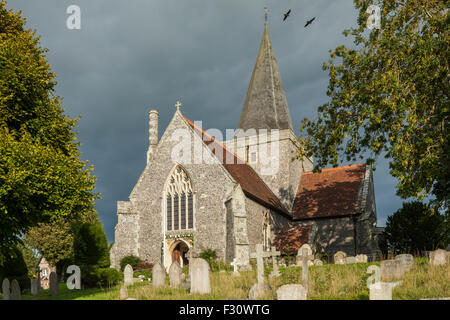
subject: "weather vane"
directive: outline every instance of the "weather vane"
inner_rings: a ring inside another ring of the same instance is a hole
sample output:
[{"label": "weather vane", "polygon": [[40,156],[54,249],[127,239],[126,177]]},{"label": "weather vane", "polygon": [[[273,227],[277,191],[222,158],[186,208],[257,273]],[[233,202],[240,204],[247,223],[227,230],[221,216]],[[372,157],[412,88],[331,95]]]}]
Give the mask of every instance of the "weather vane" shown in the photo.
[{"label": "weather vane", "polygon": [[267,7],[264,7],[265,18],[265,22],[267,25],[267,17],[268,19],[267,12]]},{"label": "weather vane", "polygon": [[179,109],[182,105],[182,103],[178,100],[174,106],[178,109],[176,110],[179,111]]}]

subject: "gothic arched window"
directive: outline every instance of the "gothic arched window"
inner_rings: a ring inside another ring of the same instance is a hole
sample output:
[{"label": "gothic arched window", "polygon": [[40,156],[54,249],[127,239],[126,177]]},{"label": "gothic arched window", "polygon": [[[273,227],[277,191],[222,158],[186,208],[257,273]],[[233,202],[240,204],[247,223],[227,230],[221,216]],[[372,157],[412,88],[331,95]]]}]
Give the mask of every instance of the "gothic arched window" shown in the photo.
[{"label": "gothic arched window", "polygon": [[166,191],[166,215],[167,231],[176,230],[193,229],[194,223],[194,206],[193,202],[194,200],[191,182],[185,171],[179,166],[177,166],[169,178],[169,182]]}]

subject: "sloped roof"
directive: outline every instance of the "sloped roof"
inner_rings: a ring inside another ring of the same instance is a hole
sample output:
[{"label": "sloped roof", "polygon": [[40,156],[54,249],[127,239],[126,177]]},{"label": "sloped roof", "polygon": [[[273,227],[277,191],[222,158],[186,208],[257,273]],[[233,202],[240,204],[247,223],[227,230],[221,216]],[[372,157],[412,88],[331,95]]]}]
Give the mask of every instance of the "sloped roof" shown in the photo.
[{"label": "sloped roof", "polygon": [[293,205],[292,214],[293,219],[306,219],[328,217],[336,217],[356,214],[360,213],[360,191],[362,187],[365,176],[366,168],[366,164],[353,165],[327,169],[323,169],[321,173],[314,173],[310,171],[303,172],[300,181],[297,194]]},{"label": "sloped roof", "polygon": [[223,166],[233,178],[241,187],[246,195],[248,197],[286,215],[290,216],[288,211],[284,207],[276,196],[247,162],[238,157],[238,156],[219,141],[199,127],[187,118],[183,116],[188,123],[200,137],[205,144],[209,147],[212,152],[221,162]]},{"label": "sloped roof", "polygon": [[254,129],[281,129],[292,129],[292,125],[291,118],[285,95],[279,70],[273,51],[266,24],[249,85],[240,118],[238,128],[243,130]]},{"label": "sloped roof", "polygon": [[297,225],[296,226],[279,228],[275,230],[274,240],[274,244],[277,249],[283,254],[290,254],[288,255],[296,254],[302,245],[308,243],[312,228],[312,225],[303,226]]}]

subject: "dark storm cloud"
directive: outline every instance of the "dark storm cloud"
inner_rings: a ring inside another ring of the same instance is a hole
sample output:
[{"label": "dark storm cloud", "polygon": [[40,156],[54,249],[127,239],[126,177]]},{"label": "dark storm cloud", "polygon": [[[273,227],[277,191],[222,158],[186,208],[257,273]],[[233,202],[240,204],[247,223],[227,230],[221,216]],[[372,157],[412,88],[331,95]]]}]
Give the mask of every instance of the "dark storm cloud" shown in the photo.
[{"label": "dark storm cloud", "polygon": [[[70,116],[82,116],[77,129],[83,158],[94,164],[97,177],[97,191],[103,195],[96,205],[110,241],[114,239],[114,227],[117,221],[116,200],[126,200],[144,167],[148,142],[148,111],[153,107],[160,112],[160,137],[175,111],[173,105],[178,98],[183,102],[182,113],[194,120],[203,120],[203,128],[236,128],[263,31],[264,5],[269,9],[269,33],[280,70],[296,133],[303,117],[314,118],[318,106],[326,102],[327,75],[322,69],[322,63],[329,58],[328,51],[341,44],[351,44],[340,32],[356,23],[356,14],[351,0],[281,1],[231,0],[137,0],[123,1],[101,0],[90,1],[84,0],[13,0],[7,7],[22,11],[27,20],[27,27],[34,29],[42,36],[42,46],[49,48],[48,59],[58,77],[57,94],[64,98],[63,107]],[[380,161],[375,177],[376,198],[379,224],[383,225],[385,218],[401,205],[401,200],[395,196],[395,181],[389,176],[386,161]],[[66,25],[66,9],[71,3],[81,7],[81,30],[67,30]],[[291,7],[293,13],[282,23],[282,14]],[[306,20],[317,17],[307,29],[303,27]]]}]

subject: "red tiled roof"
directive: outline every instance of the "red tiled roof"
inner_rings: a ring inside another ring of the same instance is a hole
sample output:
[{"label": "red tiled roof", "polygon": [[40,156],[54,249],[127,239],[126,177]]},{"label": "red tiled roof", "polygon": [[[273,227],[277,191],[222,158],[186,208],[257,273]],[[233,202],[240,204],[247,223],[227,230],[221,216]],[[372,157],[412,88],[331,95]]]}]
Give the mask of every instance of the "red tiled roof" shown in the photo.
[{"label": "red tiled roof", "polygon": [[245,194],[250,198],[284,214],[289,215],[289,212],[284,207],[279,200],[249,164],[240,158],[219,141],[189,120],[188,118],[183,117],[200,137],[204,143],[208,146],[214,155],[220,160],[224,167],[234,179],[242,188]]},{"label": "red tiled roof", "polygon": [[301,226],[297,225],[292,227],[283,227],[275,230],[274,243],[275,247],[283,254],[289,254],[287,255],[297,254],[300,247],[304,244],[308,242],[312,228],[312,225],[305,226]]},{"label": "red tiled roof", "polygon": [[360,189],[365,176],[366,166],[363,164],[353,165],[327,169],[323,169],[321,173],[314,173],[310,171],[302,173],[297,194],[294,203],[292,213],[293,219],[305,219],[325,217],[332,217],[350,215],[359,213],[360,198],[359,200]]}]

